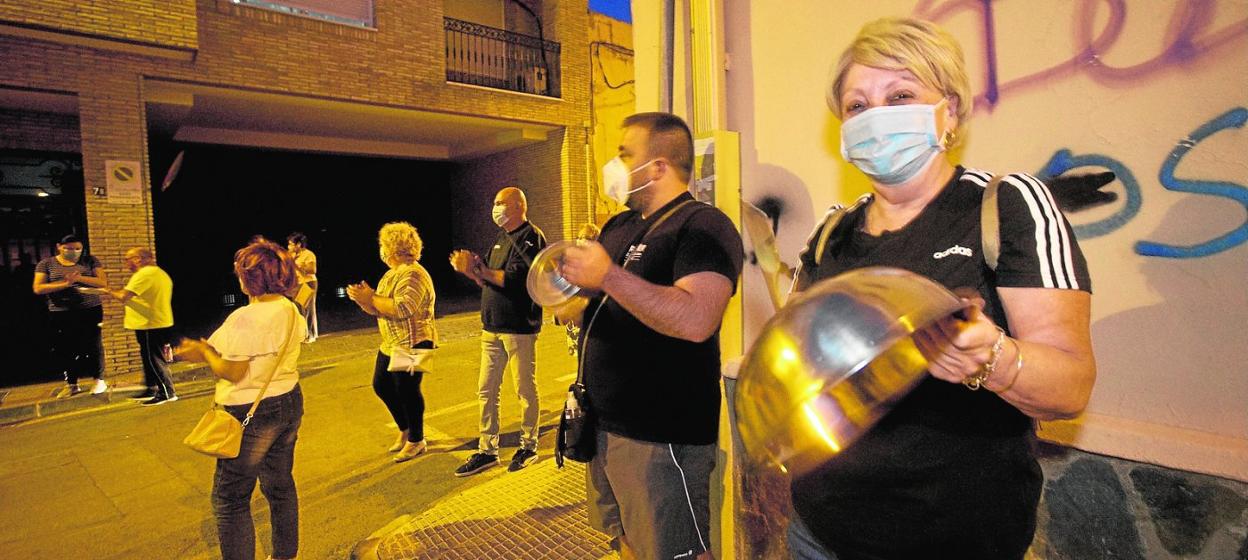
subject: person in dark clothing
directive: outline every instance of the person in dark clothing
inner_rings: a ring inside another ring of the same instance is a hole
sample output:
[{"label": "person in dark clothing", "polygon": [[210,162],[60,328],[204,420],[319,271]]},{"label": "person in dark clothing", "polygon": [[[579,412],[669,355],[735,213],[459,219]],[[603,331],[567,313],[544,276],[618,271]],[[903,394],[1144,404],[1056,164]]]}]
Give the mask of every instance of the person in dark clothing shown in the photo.
[{"label": "person in dark clothing", "polygon": [[521,405],[521,443],[508,466],[510,471],[521,470],[537,459],[539,406],[535,367],[535,346],[542,319],[542,309],[531,300],[526,288],[526,280],[532,260],[546,245],[544,233],[527,220],[527,199],[518,187],[506,187],[496,194],[492,213],[493,221],[501,230],[486,259],[466,250],[453,251],[450,258],[452,267],[477,283],[483,288],[481,308],[483,328],[481,338],[482,355],[478,383],[478,395],[480,407],[480,435],[478,449],[455,473],[459,477],[475,474],[498,464],[500,419],[500,392],[506,365],[514,363],[517,390]]},{"label": "person in dark clothing", "polygon": [[107,287],[107,276],[99,260],[83,253],[84,244],[76,235],[67,235],[56,244],[58,254],[40,261],[36,266],[33,284],[33,293],[47,296],[50,323],[53,336],[52,355],[57,369],[64,374],[69,396],[84,391],[77,386],[80,377],[91,377],[96,380],[91,391],[95,395],[105,392],[108,386],[103,377],[103,363],[101,345],[101,323],[103,319],[102,303],[98,295],[82,291]]},{"label": "person in dark clothing", "polygon": [[612,546],[627,559],[711,559],[710,510],[711,474],[716,462],[721,397],[719,328],[743,265],[742,240],[728,217],[717,208],[695,201],[688,191],[693,159],[692,136],[681,118],[665,113],[640,113],[626,118],[618,156],[603,167],[603,185],[607,196],[630,209],[611,218],[603,227],[597,242],[583,241],[567,250],[560,273],[592,296],[582,315],[581,353],[590,413],[598,420],[597,451],[587,469],[590,524],[612,538]]},{"label": "person in dark clothing", "polygon": [[[1031,448],[1035,421],[1075,417],[1087,406],[1097,372],[1090,337],[1090,274],[1072,230],[1045,184],[1026,173],[1009,173],[996,182],[992,174],[955,165],[946,154],[963,137],[973,98],[960,47],[952,36],[929,22],[905,18],[886,18],[866,24],[833,69],[826,100],[841,125],[841,155],[870,178],[873,191],[845,210],[838,224],[826,220],[809,240],[792,283],[795,293],[847,271],[873,266],[897,267],[921,274],[953,290],[967,288],[968,309],[915,332],[913,341],[928,363],[928,375],[873,428],[830,460],[791,480],[795,517],[790,521],[788,544],[794,559],[811,560],[946,558],[997,560],[1024,558],[1033,537],[1043,478]],[[995,259],[985,256],[981,215],[986,189],[994,187],[1000,251]]]}]

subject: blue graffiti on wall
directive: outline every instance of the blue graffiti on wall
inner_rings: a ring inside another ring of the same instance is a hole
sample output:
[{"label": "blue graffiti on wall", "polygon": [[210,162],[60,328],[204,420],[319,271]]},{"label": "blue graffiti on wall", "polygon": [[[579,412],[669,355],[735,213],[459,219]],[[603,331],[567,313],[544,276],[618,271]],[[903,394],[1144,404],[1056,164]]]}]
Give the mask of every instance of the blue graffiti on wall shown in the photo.
[{"label": "blue graffiti on wall", "polygon": [[1086,154],[1075,156],[1069,149],[1061,149],[1056,152],[1039,172],[1038,176],[1051,178],[1077,168],[1092,166],[1102,167],[1112,171],[1123,185],[1126,196],[1124,207],[1112,216],[1093,223],[1074,226],[1074,232],[1079,239],[1088,239],[1108,234],[1121,227],[1133,218],[1139,212],[1142,205],[1142,197],[1140,185],[1131,171],[1125,164],[1108,156],[1097,154]]},{"label": "blue graffiti on wall", "polygon": [[[1146,80],[1172,68],[1190,66],[1224,51],[1238,57],[1236,45],[1248,40],[1248,19],[1241,19],[1216,28],[1218,4],[1215,0],[1192,0],[1174,4],[1160,48],[1150,59],[1127,66],[1115,66],[1106,62],[1113,50],[1125,48],[1118,44],[1128,25],[1126,0],[1079,0],[1074,6],[1072,56],[1055,64],[1016,78],[1003,80],[998,71],[998,38],[993,0],[919,0],[914,7],[914,15],[940,22],[951,18],[959,12],[970,12],[978,18],[983,41],[984,90],[974,98],[976,110],[990,112],[1010,95],[1083,74],[1099,81],[1123,83]],[[1126,197],[1125,205],[1111,217],[1073,228],[1081,240],[1106,235],[1122,227],[1138,214],[1143,204],[1141,185],[1126,165],[1110,156],[1099,154],[1073,154],[1069,149],[1056,151],[1038,174],[1051,178],[1078,167],[1099,166],[1114,172],[1122,182]],[[1172,173],[1186,153],[1207,136],[1228,128],[1242,128],[1248,118],[1248,109],[1237,107],[1201,126],[1171,152],[1158,175],[1161,184],[1166,190],[1231,199],[1248,209],[1248,189],[1243,185],[1227,182],[1177,179]],[[1190,246],[1180,246],[1151,241],[1139,241],[1133,246],[1136,254],[1167,258],[1198,258],[1229,250],[1248,241],[1247,222],[1221,236]]]},{"label": "blue graffiti on wall", "polygon": [[[1095,166],[1102,167],[1114,172],[1122,183],[1126,194],[1126,201],[1122,209],[1107,218],[1092,223],[1075,226],[1074,230],[1079,239],[1088,239],[1109,234],[1123,226],[1139,213],[1143,203],[1140,184],[1130,169],[1120,161],[1109,156],[1098,154],[1073,155],[1069,149],[1059,149],[1037,174],[1046,177],[1055,177],[1076,168]],[[1174,170],[1185,155],[1204,139],[1219,131],[1230,128],[1242,128],[1248,120],[1248,109],[1237,107],[1211,120],[1198,128],[1172,150],[1159,172],[1159,182],[1167,190],[1228,198],[1244,206],[1248,211],[1248,187],[1232,182],[1177,179],[1174,175]],[[1178,246],[1149,241],[1138,241],[1134,248],[1136,253],[1145,256],[1172,258],[1194,258],[1207,256],[1228,250],[1248,241],[1248,219],[1244,224],[1223,235],[1205,242],[1189,246]]]},{"label": "blue graffiti on wall", "polygon": [[[1200,142],[1218,131],[1230,128],[1243,128],[1248,119],[1248,109],[1237,107],[1215,118],[1196,129],[1189,137],[1178,144],[1163,164],[1159,173],[1159,181],[1167,190],[1222,197],[1236,201],[1248,211],[1248,188],[1240,184],[1228,182],[1177,179],[1174,175],[1174,170],[1186,154]],[[1248,218],[1245,223],[1225,234],[1210,240],[1190,246],[1179,246],[1147,241],[1136,242],[1135,251],[1141,255],[1174,258],[1194,258],[1207,256],[1227,250],[1248,241]]]}]

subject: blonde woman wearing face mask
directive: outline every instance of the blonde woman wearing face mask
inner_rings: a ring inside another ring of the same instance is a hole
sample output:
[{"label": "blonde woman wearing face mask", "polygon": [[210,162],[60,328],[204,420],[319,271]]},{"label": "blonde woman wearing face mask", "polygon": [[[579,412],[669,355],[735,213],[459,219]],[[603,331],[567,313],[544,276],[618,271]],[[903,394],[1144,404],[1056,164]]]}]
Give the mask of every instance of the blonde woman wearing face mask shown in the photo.
[{"label": "blonde woman wearing face mask", "polygon": [[791,481],[795,515],[790,525],[789,544],[794,558],[1022,558],[1032,540],[1043,477],[1031,450],[1034,421],[1074,417],[1086,407],[1096,374],[1089,332],[1090,284],[1087,266],[1070,227],[1043,182],[1020,172],[1003,177],[998,194],[1001,251],[994,274],[981,253],[980,215],[984,189],[994,175],[951,163],[947,153],[963,135],[973,100],[959,45],[949,34],[925,21],[888,17],[865,25],[833,69],[826,97],[830,108],[842,121],[841,155],[870,178],[873,192],[853,205],[820,245],[822,223],[804,251],[792,285],[795,291],[852,269],[877,265],[903,268],[927,276],[949,288],[972,287],[977,293],[965,296],[976,303],[965,319],[952,317],[914,335],[929,364],[930,376],[857,443],[814,471]]},{"label": "blonde woman wearing face mask", "polygon": [[423,420],[425,405],[421,384],[426,371],[419,369],[408,371],[388,371],[390,359],[400,348],[430,350],[436,347],[437,335],[434,323],[435,292],[431,277],[419,262],[423,249],[423,242],[415,228],[407,222],[386,223],[379,232],[379,257],[388,267],[375,290],[365,282],[349,285],[347,291],[349,298],[366,313],[377,318],[382,341],[375,360],[373,383],[374,391],[386,406],[400,431],[388,452],[395,453],[394,461],[400,464],[425,453],[427,448]]}]

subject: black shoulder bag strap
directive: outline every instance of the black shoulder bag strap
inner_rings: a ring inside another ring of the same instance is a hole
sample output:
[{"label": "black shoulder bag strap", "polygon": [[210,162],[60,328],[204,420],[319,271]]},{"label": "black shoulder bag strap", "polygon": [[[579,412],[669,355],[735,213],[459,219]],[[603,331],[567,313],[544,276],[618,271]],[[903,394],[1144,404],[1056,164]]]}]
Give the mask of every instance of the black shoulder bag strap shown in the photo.
[{"label": "black shoulder bag strap", "polygon": [[[589,405],[586,391],[582,383],[584,375],[585,356],[587,347],[582,343],[579,353],[576,381],[569,387],[570,401],[574,400],[577,408],[586,409]],[[627,257],[629,252],[659,226],[683,207],[695,201],[691,200],[685,200],[667,211],[652,223],[625,248],[624,261],[620,266],[625,269],[630,262]],[[555,454],[556,465],[561,468],[564,460],[563,443],[566,417],[568,416],[569,405],[565,405],[565,409],[561,416],[557,439]],[[610,297],[604,294],[581,333],[582,341],[586,340],[591,328],[599,313]],[[589,410],[583,410],[581,414],[589,414]]]},{"label": "black shoulder bag strap", "polygon": [[[660,225],[683,207],[696,201],[694,200],[685,200],[666,212],[653,222],[648,228],[635,238],[625,251],[624,261],[620,266],[626,269],[630,261],[627,257],[629,250],[641,242]],[[610,298],[605,293],[590,319],[582,330],[581,334],[582,340],[586,340],[591,327],[599,312]],[[578,369],[576,383],[582,384],[585,349],[582,345],[578,362]]]}]

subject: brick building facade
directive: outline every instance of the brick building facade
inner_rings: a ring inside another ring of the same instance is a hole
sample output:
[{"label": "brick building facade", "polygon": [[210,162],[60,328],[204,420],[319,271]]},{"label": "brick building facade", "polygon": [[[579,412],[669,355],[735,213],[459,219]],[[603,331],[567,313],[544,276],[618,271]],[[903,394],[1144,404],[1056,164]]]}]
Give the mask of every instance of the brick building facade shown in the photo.
[{"label": "brick building facade", "polygon": [[[562,238],[591,217],[587,144],[589,105],[588,11],[585,0],[525,0],[543,23],[546,39],[561,45],[558,98],[447,82],[443,0],[374,0],[371,26],[348,25],[220,0],[114,0],[107,2],[0,0],[0,149],[80,152],[85,184],[87,235],[93,252],[114,274],[115,287],[126,280],[121,256],[128,246],[155,246],[150,188],[166,170],[149,168],[148,129],[154,108],[167,114],[196,109],[203,99],[216,96],[218,109],[259,99],[315,114],[322,110],[344,115],[383,115],[388,119],[409,119],[413,126],[455,126],[459,119],[493,135],[473,146],[426,146],[428,153],[414,153],[403,143],[377,141],[392,131],[382,124],[321,146],[285,133],[250,131],[213,140],[221,130],[200,126],[202,142],[230,143],[236,137],[245,145],[276,148],[308,142],[310,151],[336,152],[335,146],[348,146],[351,153],[455,161],[463,168],[452,186],[456,236],[473,237],[494,193],[501,184],[520,184],[529,192],[531,216],[553,240]],[[134,337],[121,328],[121,307],[106,304],[104,339],[107,375],[139,369]],[[143,198],[139,204],[112,200],[104,189],[106,161],[140,161]],[[51,112],[16,100],[55,100],[76,107],[76,111]]]}]

